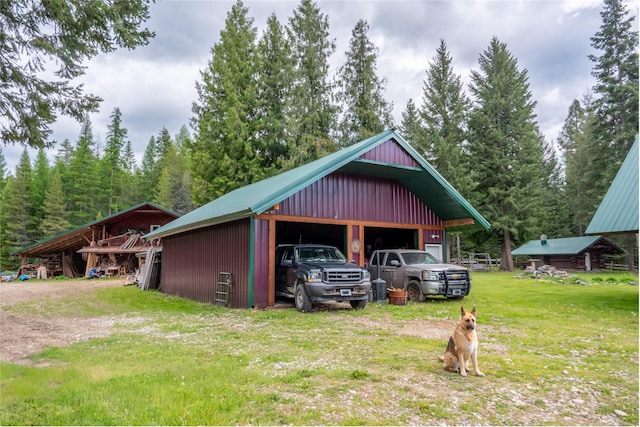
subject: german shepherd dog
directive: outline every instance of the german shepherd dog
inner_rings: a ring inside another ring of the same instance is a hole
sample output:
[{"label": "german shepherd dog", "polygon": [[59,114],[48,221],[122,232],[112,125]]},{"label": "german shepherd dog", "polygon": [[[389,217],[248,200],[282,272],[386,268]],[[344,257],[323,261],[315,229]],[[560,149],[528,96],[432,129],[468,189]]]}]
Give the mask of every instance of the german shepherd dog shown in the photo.
[{"label": "german shepherd dog", "polygon": [[439,359],[444,362],[444,369],[448,371],[455,372],[459,371],[461,376],[467,376],[467,372],[469,360],[471,360],[476,376],[485,376],[479,369],[477,360],[478,342],[476,331],[476,310],[474,306],[471,312],[467,312],[462,305],[461,310],[461,317],[452,336],[449,339],[444,357],[440,356]]}]

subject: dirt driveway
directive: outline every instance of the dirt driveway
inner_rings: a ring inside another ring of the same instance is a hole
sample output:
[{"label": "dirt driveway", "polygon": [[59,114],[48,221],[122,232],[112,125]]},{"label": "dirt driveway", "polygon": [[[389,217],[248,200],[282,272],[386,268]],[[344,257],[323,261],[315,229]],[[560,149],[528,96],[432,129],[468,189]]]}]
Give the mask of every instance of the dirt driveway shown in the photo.
[{"label": "dirt driveway", "polygon": [[0,361],[24,364],[33,364],[26,357],[44,350],[49,347],[67,345],[109,335],[117,319],[115,317],[75,318],[51,316],[44,312],[39,314],[27,315],[22,313],[18,314],[9,309],[10,306],[24,302],[36,303],[53,299],[69,297],[81,293],[90,293],[102,288],[124,286],[125,280],[82,280],[72,281],[38,280],[7,282],[0,283]]},{"label": "dirt driveway", "polygon": [[[51,347],[62,346],[107,336],[112,333],[116,324],[126,324],[136,321],[123,316],[74,317],[50,315],[45,312],[34,314],[26,314],[8,309],[11,305],[27,302],[36,304],[53,299],[69,297],[83,293],[90,293],[102,288],[125,286],[125,280],[105,280],[50,281],[35,280],[20,282],[1,282],[0,287],[0,361],[30,365],[34,363],[27,357]],[[389,325],[389,329],[398,334],[441,339],[445,343],[456,321],[430,321],[427,328],[423,320],[406,321],[400,329]],[[368,319],[355,319],[356,322],[370,323]],[[375,325],[380,326],[379,320]]]}]

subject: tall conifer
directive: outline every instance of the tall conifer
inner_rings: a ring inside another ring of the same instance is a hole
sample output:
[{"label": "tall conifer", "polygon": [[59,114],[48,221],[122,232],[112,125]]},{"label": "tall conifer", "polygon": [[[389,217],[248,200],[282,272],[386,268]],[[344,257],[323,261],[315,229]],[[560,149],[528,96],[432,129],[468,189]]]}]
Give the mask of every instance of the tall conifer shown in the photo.
[{"label": "tall conifer", "polygon": [[91,121],[87,117],[82,126],[81,132],[69,164],[68,172],[64,175],[66,179],[63,183],[64,191],[67,196],[68,209],[70,213],[69,221],[74,226],[79,226],[95,219],[99,209],[99,201],[103,194],[100,188],[97,171],[97,159],[93,151],[95,144],[93,137]]},{"label": "tall conifer", "polygon": [[103,191],[107,194],[108,200],[106,200],[107,214],[109,215],[122,209],[125,207],[121,199],[124,177],[124,167],[123,150],[128,141],[128,132],[126,128],[122,126],[122,114],[119,108],[115,107],[110,117],[111,121],[108,126],[106,145],[103,156],[100,162],[102,166],[103,176],[102,175]]},{"label": "tall conifer", "polygon": [[30,198],[32,187],[32,168],[28,153],[25,149],[16,168],[15,175],[9,177],[2,195],[0,214],[0,235],[2,239],[2,253],[5,268],[15,268],[21,261],[15,257],[9,257],[9,253],[34,242],[34,232],[32,219],[33,211]]},{"label": "tall conifer", "polygon": [[66,204],[62,186],[62,181],[58,169],[53,169],[50,180],[44,200],[43,205],[44,216],[39,226],[39,232],[43,239],[67,230],[72,227],[67,218]]},{"label": "tall conifer", "polygon": [[636,17],[632,15],[622,0],[604,0],[604,7],[601,12],[602,22],[600,29],[591,39],[593,47],[599,51],[600,55],[589,55],[589,59],[595,64],[591,74],[597,79],[593,89],[596,95],[593,106],[596,112],[595,135],[599,143],[603,162],[601,166],[604,173],[601,180],[606,184],[601,191],[606,192],[611,181],[625,158],[639,131],[639,75],[638,32],[634,23]]},{"label": "tall conifer", "polygon": [[249,17],[247,8],[238,0],[227,15],[224,28],[220,34],[221,41],[212,48],[212,57],[207,68],[201,72],[202,81],[197,83],[198,100],[193,105],[193,121],[196,132],[191,153],[193,161],[193,199],[196,205],[204,204],[232,190],[261,179],[263,175],[260,164],[256,130],[256,45],[257,30],[253,25],[253,18]]},{"label": "tall conifer", "polygon": [[339,145],[346,146],[358,142],[392,127],[391,105],[384,99],[384,93],[386,86],[386,79],[377,77],[377,49],[368,38],[369,25],[366,21],[361,19],[355,24],[346,54],[346,59],[339,71],[338,83],[339,87],[338,98],[343,104],[343,112],[339,127]]},{"label": "tall conifer", "polygon": [[257,56],[257,139],[261,156],[261,165],[267,175],[271,175],[280,171],[290,155],[292,149],[293,139],[291,128],[291,111],[294,99],[292,92],[294,62],[290,43],[287,39],[285,30],[273,13],[267,20],[267,28],[258,43]]},{"label": "tall conifer", "polygon": [[425,146],[420,151],[426,154],[427,160],[459,191],[463,194],[468,194],[468,190],[471,185],[467,165],[467,156],[464,150],[466,139],[466,132],[470,102],[464,91],[460,76],[453,73],[452,59],[447,49],[445,41],[441,40],[435,56],[426,72],[426,77],[423,83],[423,98],[421,114],[425,129]]},{"label": "tall conifer", "polygon": [[328,17],[321,12],[319,6],[311,0],[302,0],[294,11],[287,29],[296,63],[295,68],[293,118],[294,122],[292,128],[296,142],[295,153],[292,158],[292,165],[295,166],[312,161],[328,153],[335,151],[337,147],[332,137],[335,130],[337,117],[337,107],[332,103],[333,89],[330,82],[329,59],[336,49],[335,40],[330,38]]},{"label": "tall conifer", "polygon": [[514,242],[523,242],[540,232],[542,212],[542,145],[534,113],[535,104],[529,90],[527,71],[519,71],[516,60],[507,49],[506,45],[494,37],[489,46],[479,57],[480,71],[472,71],[470,90],[475,99],[475,104],[470,115],[469,151],[472,159],[472,176],[475,187],[469,194],[475,207],[492,223],[491,231],[501,244],[501,269],[513,271],[511,251]]}]

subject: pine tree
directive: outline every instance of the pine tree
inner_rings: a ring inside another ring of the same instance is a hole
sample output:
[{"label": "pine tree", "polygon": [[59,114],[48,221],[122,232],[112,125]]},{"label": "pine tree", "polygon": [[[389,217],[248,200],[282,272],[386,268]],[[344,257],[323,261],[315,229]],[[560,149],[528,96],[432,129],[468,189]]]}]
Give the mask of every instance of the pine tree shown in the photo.
[{"label": "pine tree", "polygon": [[192,141],[188,128],[183,124],[174,138],[176,148],[179,152],[183,152],[183,154],[187,154],[187,151]]},{"label": "pine tree", "polygon": [[137,178],[135,180],[138,184],[142,198],[146,201],[152,200],[155,193],[160,171],[157,160],[157,147],[155,137],[152,136],[147,145],[143,155],[141,167],[136,175]]},{"label": "pine tree", "polygon": [[257,121],[259,149],[261,154],[261,166],[264,170],[266,175],[273,175],[281,170],[285,162],[289,159],[292,148],[293,140],[291,129],[291,106],[293,102],[292,88],[294,63],[290,44],[286,37],[285,30],[273,13],[267,20],[267,28],[257,45]]},{"label": "pine tree", "polygon": [[169,151],[174,148],[174,142],[168,130],[164,126],[157,136],[156,141],[156,148],[155,152],[156,156],[156,164],[157,172],[156,170],[158,176],[164,168],[167,162],[166,158]]},{"label": "pine tree", "polygon": [[391,106],[384,98],[384,93],[386,86],[386,79],[380,79],[377,75],[377,49],[369,39],[367,35],[369,28],[367,21],[361,19],[355,25],[346,55],[346,61],[339,71],[339,88],[338,99],[344,104],[343,116],[339,126],[340,145],[347,146],[370,137],[381,132],[387,128],[393,127],[393,122],[391,114]]},{"label": "pine tree", "polygon": [[419,153],[423,157],[428,161],[428,154],[421,147],[425,147],[425,135],[422,118],[420,112],[416,106],[414,101],[411,98],[407,103],[405,109],[402,113],[402,121],[400,125],[400,130],[405,140],[411,144]]},{"label": "pine tree", "polygon": [[248,9],[238,0],[227,15],[225,26],[220,35],[221,41],[212,48],[212,56],[207,69],[201,72],[202,82],[197,83],[198,99],[193,108],[196,133],[191,151],[193,172],[193,199],[196,205],[201,205],[230,191],[261,179],[263,175],[260,165],[256,127],[256,45],[257,30],[253,25],[253,18],[248,16]]},{"label": "pine tree", "polygon": [[43,203],[44,213],[43,219],[39,226],[39,233],[43,238],[52,236],[56,234],[67,230],[71,228],[71,224],[67,220],[66,202],[64,196],[61,177],[58,170],[54,168],[51,177]]},{"label": "pine tree", "polygon": [[122,126],[122,115],[120,109],[115,107],[110,117],[111,121],[107,128],[107,139],[103,157],[100,162],[103,173],[102,179],[103,185],[103,191],[108,195],[107,208],[107,214],[109,215],[120,210],[125,207],[121,199],[122,198],[123,184],[125,178],[124,166],[123,149],[128,142],[127,129]]},{"label": "pine tree", "polygon": [[7,175],[6,162],[1,146],[0,149],[0,201],[1,199],[2,192],[6,183]]},{"label": "pine tree", "polygon": [[332,103],[333,89],[329,80],[329,59],[336,49],[335,39],[330,39],[328,17],[322,13],[317,5],[310,0],[302,0],[290,19],[287,30],[296,64],[294,73],[295,77],[293,86],[294,96],[292,129],[295,140],[295,151],[291,159],[291,166],[297,166],[314,160],[336,150],[337,146],[331,137],[336,125],[337,117],[337,107]]},{"label": "pine tree", "polygon": [[169,146],[165,155],[165,165],[161,173],[154,201],[161,205],[177,212],[184,213],[189,212],[191,208],[189,177],[186,158],[178,151],[176,146],[172,144]]},{"label": "pine tree", "polygon": [[50,167],[44,149],[40,148],[37,154],[32,173],[32,181],[31,186],[30,201],[32,208],[31,228],[35,231],[33,235],[34,240],[38,240],[43,237],[38,231],[45,214],[44,207],[44,201],[50,181]]},{"label": "pine tree", "polygon": [[467,166],[467,157],[464,151],[464,146],[466,139],[466,131],[470,102],[464,92],[461,77],[453,73],[452,60],[445,42],[441,40],[435,57],[426,71],[427,75],[423,83],[423,100],[421,114],[425,129],[425,146],[419,148],[421,152],[427,153],[426,157],[439,173],[445,177],[455,188],[463,194],[467,194],[471,184]]},{"label": "pine tree", "polygon": [[574,236],[570,220],[570,203],[571,197],[568,196],[565,183],[563,179],[562,169],[558,154],[554,145],[541,135],[540,138],[543,142],[543,167],[542,171],[544,199],[543,200],[544,221],[542,227],[544,234],[557,238]]},{"label": "pine tree", "polygon": [[605,153],[594,153],[599,145],[593,136],[595,118],[591,104],[591,96],[586,94],[582,103],[577,100],[573,101],[558,138],[558,144],[563,151],[565,170],[565,181],[566,193],[571,199],[568,222],[571,226],[572,235],[582,236],[596,209],[603,195],[603,185],[592,181],[603,172],[598,169],[599,158]]},{"label": "pine tree", "polygon": [[97,211],[99,210],[98,203],[102,193],[99,187],[98,175],[96,169],[97,160],[93,150],[95,143],[93,139],[92,126],[90,121],[87,117],[83,124],[80,136],[78,140],[71,159],[67,173],[63,177],[63,187],[64,191],[67,196],[68,210],[70,214],[69,219],[72,226],[78,226],[86,223],[94,219]]},{"label": "pine tree", "polygon": [[480,71],[471,71],[470,91],[475,98],[475,106],[470,114],[469,129],[469,150],[472,160],[472,176],[475,187],[469,194],[473,204],[492,225],[490,233],[497,237],[501,244],[501,270],[513,271],[513,260],[511,254],[512,240],[524,241],[540,231],[542,211],[542,144],[535,119],[534,109],[535,105],[528,87],[527,71],[518,70],[517,62],[505,45],[494,37],[479,59]]},{"label": "pine tree", "polygon": [[603,174],[601,179],[610,184],[639,132],[639,88],[638,31],[634,29],[635,18],[621,0],[604,0],[604,8],[601,12],[602,22],[600,29],[591,39],[593,47],[602,53],[598,55],[590,55],[589,59],[595,63],[592,74],[597,80],[593,90],[597,96],[593,105],[596,111],[595,134],[600,145],[600,155],[606,158],[603,162]]},{"label": "pine tree", "polygon": [[74,154],[74,149],[72,144],[68,139],[64,139],[62,143],[57,147],[59,147],[55,157],[54,167],[59,170],[60,175],[64,183],[66,180],[66,174],[72,158]]},{"label": "pine tree", "polygon": [[32,171],[31,164],[27,150],[25,149],[16,168],[15,176],[10,176],[3,192],[0,225],[0,234],[3,240],[2,249],[3,263],[6,268],[14,268],[20,263],[16,257],[9,257],[9,253],[34,242],[34,234],[32,218],[33,210],[30,201],[30,195],[32,191]]},{"label": "pine tree", "polygon": [[136,179],[136,174],[137,168],[135,155],[132,149],[130,141],[127,141],[125,145],[124,151],[122,154],[123,168],[121,194],[121,203],[124,208],[134,206],[147,200],[142,195],[141,186]]},{"label": "pine tree", "polygon": [[10,213],[5,207],[12,203],[12,199],[16,191],[14,184],[16,178],[12,175],[8,175],[6,179],[3,191],[0,192],[0,271],[7,270],[11,271],[19,266],[19,260],[15,257],[8,255],[19,247],[19,243],[12,242],[14,239],[8,237],[8,221],[11,221]]},{"label": "pine tree", "polygon": [[[82,2],[21,0],[17,1],[3,1],[0,8],[0,21],[2,25],[2,42],[0,46],[0,82],[0,115],[3,119],[0,123],[0,139],[7,143],[18,143],[28,146],[40,148],[51,146],[47,140],[50,133],[49,125],[55,121],[58,113],[72,117],[80,121],[88,111],[96,111],[101,98],[83,93],[82,84],[74,86],[70,82],[84,74],[88,60],[100,53],[110,52],[119,47],[130,49],[146,44],[155,35],[150,30],[138,28],[149,18],[149,0],[143,0]],[[55,73],[42,73],[54,64],[60,68],[49,70]],[[50,75],[57,76],[53,81],[43,78]]]}]

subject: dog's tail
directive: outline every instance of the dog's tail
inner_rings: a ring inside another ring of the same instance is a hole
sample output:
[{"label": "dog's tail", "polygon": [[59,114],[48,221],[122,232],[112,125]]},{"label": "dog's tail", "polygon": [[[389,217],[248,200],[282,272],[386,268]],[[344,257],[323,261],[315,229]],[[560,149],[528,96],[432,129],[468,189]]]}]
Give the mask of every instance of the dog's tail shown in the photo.
[{"label": "dog's tail", "polygon": [[444,356],[438,356],[438,359],[442,362],[444,362],[445,359]]}]

